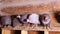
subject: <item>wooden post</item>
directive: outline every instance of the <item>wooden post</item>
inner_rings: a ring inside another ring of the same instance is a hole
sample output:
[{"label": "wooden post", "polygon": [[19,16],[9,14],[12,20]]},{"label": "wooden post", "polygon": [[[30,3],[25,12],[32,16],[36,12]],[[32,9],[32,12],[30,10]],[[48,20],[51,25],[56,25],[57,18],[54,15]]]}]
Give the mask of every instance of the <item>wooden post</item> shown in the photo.
[{"label": "wooden post", "polygon": [[11,34],[11,30],[2,29],[2,34]]},{"label": "wooden post", "polygon": [[21,34],[28,34],[28,31],[24,30],[21,30]]},{"label": "wooden post", "polygon": [[46,30],[45,29],[44,34],[49,34],[49,32],[50,31]]}]

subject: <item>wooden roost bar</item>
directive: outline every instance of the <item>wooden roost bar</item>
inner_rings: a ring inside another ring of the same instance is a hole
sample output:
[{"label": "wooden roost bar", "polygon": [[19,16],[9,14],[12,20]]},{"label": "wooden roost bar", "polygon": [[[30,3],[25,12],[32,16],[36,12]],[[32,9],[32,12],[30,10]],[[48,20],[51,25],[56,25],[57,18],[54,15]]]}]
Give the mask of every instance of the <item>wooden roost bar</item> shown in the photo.
[{"label": "wooden roost bar", "polygon": [[11,15],[19,15],[23,14],[36,13],[40,14],[41,13],[48,12],[51,18],[51,22],[50,27],[52,28],[46,29],[45,28],[43,29],[42,27],[32,28],[31,27],[29,28],[25,26],[24,27],[26,28],[21,27],[20,29],[19,25],[13,28],[10,27],[6,28],[1,28],[0,33],[2,30],[2,34],[16,34],[16,32],[20,34],[60,34],[60,24],[58,23],[57,22],[54,16],[54,12],[56,11],[60,11],[60,0],[0,0],[0,16]]}]

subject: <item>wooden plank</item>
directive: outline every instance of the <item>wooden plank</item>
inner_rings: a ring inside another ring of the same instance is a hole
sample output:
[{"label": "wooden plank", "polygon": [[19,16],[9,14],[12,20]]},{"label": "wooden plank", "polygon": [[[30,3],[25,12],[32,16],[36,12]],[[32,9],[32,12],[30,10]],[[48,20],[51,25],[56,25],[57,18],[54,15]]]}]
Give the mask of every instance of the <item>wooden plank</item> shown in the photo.
[{"label": "wooden plank", "polygon": [[2,34],[11,34],[11,30],[8,30],[2,29]]},{"label": "wooden plank", "polygon": [[[10,14],[19,14],[30,13],[34,12],[39,13],[43,11],[45,12],[46,11],[58,10],[59,9],[60,11],[60,3],[59,5],[60,0],[59,2],[55,0],[55,1],[54,0],[51,4],[51,2],[48,4],[43,4],[45,3],[41,4],[42,3],[39,4],[39,2],[40,1],[42,0],[39,0],[38,1],[38,3],[37,2],[36,0],[35,2],[37,3],[34,3],[34,1],[32,1],[32,4],[30,0],[30,4],[28,1],[27,5],[25,5],[26,1],[25,3],[23,2],[22,1],[20,5],[20,2],[16,3],[17,2],[11,3],[6,3],[1,5],[0,8],[3,12],[6,12]],[[56,1],[55,5],[54,3]],[[45,1],[47,0],[43,0]],[[23,5],[21,4],[23,3]],[[39,5],[37,5],[35,4],[37,4]],[[50,0],[48,0],[48,1],[49,1]],[[6,7],[7,7],[7,8],[6,9]],[[2,10],[2,8],[3,8],[3,9]],[[18,11],[18,12],[17,13],[17,11]]]},{"label": "wooden plank", "polygon": [[29,31],[28,30],[28,34],[39,34],[39,32],[37,31],[31,31],[33,30]]},{"label": "wooden plank", "polygon": [[28,31],[24,30],[21,30],[21,34],[28,34]]},{"label": "wooden plank", "polygon": [[45,29],[44,34],[49,34],[49,32],[50,31],[46,30]]},{"label": "wooden plank", "polygon": [[58,31],[49,31],[49,34],[60,34],[60,32]]}]

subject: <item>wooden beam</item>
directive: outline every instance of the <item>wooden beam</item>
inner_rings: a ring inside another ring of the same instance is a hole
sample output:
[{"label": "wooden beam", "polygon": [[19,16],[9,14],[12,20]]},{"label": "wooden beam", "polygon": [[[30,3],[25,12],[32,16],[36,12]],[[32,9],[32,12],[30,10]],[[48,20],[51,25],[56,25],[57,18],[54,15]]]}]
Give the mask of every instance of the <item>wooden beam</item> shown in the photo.
[{"label": "wooden beam", "polygon": [[[53,1],[55,0],[42,0],[44,1],[40,0],[31,1],[27,1],[25,0],[25,2],[23,2],[24,0],[23,1],[17,2],[11,2],[9,3],[7,2],[1,5],[2,8],[3,6],[6,7],[11,7],[18,6],[22,6],[33,5],[31,6],[42,4],[42,3],[45,4],[50,4],[52,1],[53,3],[57,0]],[[10,0],[6,0],[8,1]]]},{"label": "wooden beam", "polygon": [[[0,5],[0,9],[8,7],[12,7],[21,6],[19,7],[24,6],[33,6],[44,5],[51,5],[49,6],[53,5],[55,8],[60,7],[60,3],[59,5],[60,1],[60,0],[45,0],[41,1],[43,0],[39,0],[31,1],[33,0],[29,1],[30,0],[26,1],[26,0],[24,1],[26,2],[22,2],[25,0],[19,2],[13,2],[7,3],[9,2],[4,3],[4,2]],[[6,0],[8,1],[10,0]],[[11,0],[11,1],[12,1],[13,0]],[[18,1],[19,1],[20,0],[18,0]]]},{"label": "wooden beam", "polygon": [[2,16],[11,15],[8,13],[0,11],[0,16]]}]

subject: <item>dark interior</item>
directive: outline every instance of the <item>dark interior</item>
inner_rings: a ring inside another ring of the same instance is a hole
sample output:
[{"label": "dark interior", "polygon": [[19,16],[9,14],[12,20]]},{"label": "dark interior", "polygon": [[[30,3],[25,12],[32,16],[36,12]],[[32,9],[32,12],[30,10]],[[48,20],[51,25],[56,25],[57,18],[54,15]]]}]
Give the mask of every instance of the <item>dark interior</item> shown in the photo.
[{"label": "dark interior", "polygon": [[44,31],[39,31],[38,30],[39,34],[44,34]]},{"label": "dark interior", "polygon": [[0,27],[0,34],[2,34],[2,29]]},{"label": "dark interior", "polygon": [[15,30],[15,34],[21,34],[21,30]]},{"label": "dark interior", "polygon": [[60,23],[60,14],[59,16],[60,12],[58,11],[57,10],[54,14],[55,17],[58,23]]}]

